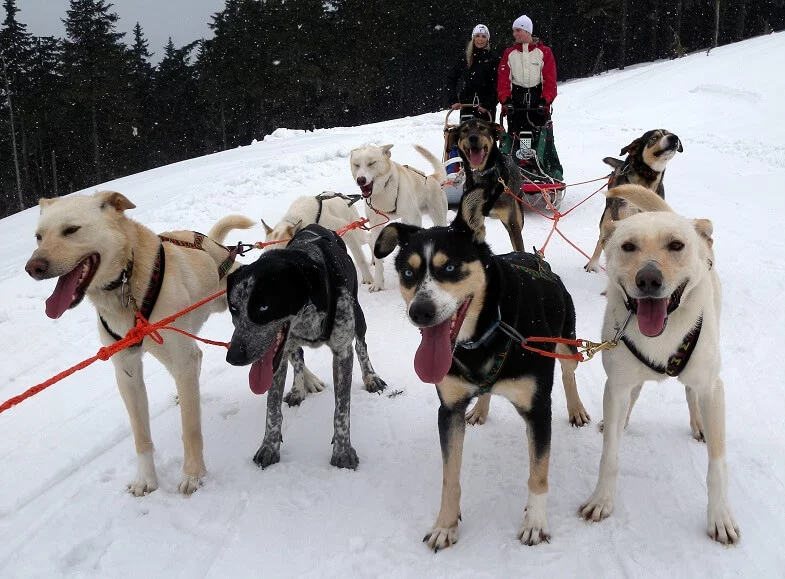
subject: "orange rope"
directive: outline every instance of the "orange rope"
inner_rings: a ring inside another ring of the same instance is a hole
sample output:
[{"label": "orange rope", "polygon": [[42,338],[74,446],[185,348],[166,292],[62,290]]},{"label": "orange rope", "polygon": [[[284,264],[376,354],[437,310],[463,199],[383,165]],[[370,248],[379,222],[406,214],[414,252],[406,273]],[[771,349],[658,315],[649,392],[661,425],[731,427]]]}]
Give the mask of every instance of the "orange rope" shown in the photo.
[{"label": "orange rope", "polygon": [[[172,330],[204,343],[217,346],[229,347],[229,343],[205,339],[173,326],[168,325],[178,318],[224,294],[227,290],[223,290],[202,300],[177,313],[154,324],[150,324],[138,311],[136,315],[136,325],[128,331],[125,337],[111,345],[100,349],[95,356],[83,361],[42,383],[30,388],[23,393],[8,400],[0,405],[0,413],[7,410],[76,372],[89,366],[98,360],[107,360],[121,350],[139,343],[148,335],[158,344],[163,344],[163,339],[157,331],[162,330]],[[365,226],[370,221],[366,218],[360,218],[335,232],[340,236],[353,229],[370,229]],[[262,249],[267,246],[290,241],[289,239],[267,242],[258,242],[249,245],[248,249]],[[389,216],[371,207],[378,214],[384,217],[385,221],[375,226],[383,225],[389,221]]]}]

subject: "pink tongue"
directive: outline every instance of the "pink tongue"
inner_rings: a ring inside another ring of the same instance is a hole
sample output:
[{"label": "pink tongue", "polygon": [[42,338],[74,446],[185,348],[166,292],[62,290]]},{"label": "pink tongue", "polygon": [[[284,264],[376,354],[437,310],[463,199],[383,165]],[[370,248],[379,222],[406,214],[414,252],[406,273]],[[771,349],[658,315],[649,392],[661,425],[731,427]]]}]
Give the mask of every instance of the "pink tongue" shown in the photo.
[{"label": "pink tongue", "polygon": [[74,294],[78,285],[82,270],[82,264],[80,263],[70,272],[58,278],[57,284],[53,293],[46,301],[46,315],[52,319],[57,319],[71,306]]},{"label": "pink tongue", "polygon": [[273,377],[273,360],[277,349],[274,343],[259,360],[255,361],[252,365],[249,374],[249,383],[251,391],[258,395],[266,393],[272,385]]},{"label": "pink tongue", "polygon": [[439,384],[444,378],[448,372],[452,363],[452,346],[450,338],[450,332],[451,320],[449,319],[436,326],[421,329],[421,343],[415,355],[414,368],[419,378],[426,383]]},{"label": "pink tongue", "polygon": [[660,335],[664,328],[665,321],[667,314],[667,298],[661,299],[641,299],[637,300],[637,315],[639,330],[648,337],[654,337]]},{"label": "pink tongue", "polygon": [[471,163],[473,167],[479,167],[482,163],[485,157],[485,152],[481,149],[471,149],[469,153],[469,158]]}]

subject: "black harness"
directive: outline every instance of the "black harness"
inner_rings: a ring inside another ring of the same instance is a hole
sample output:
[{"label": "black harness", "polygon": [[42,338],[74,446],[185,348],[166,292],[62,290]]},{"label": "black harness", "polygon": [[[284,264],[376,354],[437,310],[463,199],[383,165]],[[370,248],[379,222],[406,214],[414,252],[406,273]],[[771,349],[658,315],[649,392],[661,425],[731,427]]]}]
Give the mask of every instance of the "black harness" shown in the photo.
[{"label": "black harness", "polygon": [[702,314],[695,327],[686,334],[676,352],[668,358],[667,365],[664,366],[653,362],[644,356],[626,336],[622,336],[621,340],[634,356],[643,364],[656,372],[672,377],[677,377],[683,370],[686,366],[696,346],[701,333],[702,323]]},{"label": "black harness", "polygon": [[323,208],[323,202],[334,198],[339,197],[347,202],[348,206],[351,206],[360,200],[362,196],[358,194],[348,195],[336,192],[324,192],[314,196],[318,202],[318,208],[314,223],[320,224],[319,223]]}]

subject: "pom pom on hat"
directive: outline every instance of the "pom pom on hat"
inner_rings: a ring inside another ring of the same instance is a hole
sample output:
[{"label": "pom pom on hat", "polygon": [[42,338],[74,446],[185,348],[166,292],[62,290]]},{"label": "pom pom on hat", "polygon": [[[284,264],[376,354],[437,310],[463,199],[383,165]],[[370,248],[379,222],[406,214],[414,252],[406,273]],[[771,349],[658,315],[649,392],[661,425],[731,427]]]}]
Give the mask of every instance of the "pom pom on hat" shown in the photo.
[{"label": "pom pom on hat", "polygon": [[472,33],[472,37],[479,35],[485,35],[490,40],[490,33],[488,27],[483,24],[479,24],[474,27]]},{"label": "pom pom on hat", "polygon": [[533,33],[533,24],[531,19],[527,15],[522,15],[513,22],[512,29],[522,29],[530,33]]}]

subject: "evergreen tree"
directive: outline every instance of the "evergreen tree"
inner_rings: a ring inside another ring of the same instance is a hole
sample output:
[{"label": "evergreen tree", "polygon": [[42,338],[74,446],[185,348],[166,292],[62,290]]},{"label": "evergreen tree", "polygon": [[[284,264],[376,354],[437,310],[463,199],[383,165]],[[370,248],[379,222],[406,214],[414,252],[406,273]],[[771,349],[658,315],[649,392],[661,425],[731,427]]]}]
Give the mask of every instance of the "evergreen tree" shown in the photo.
[{"label": "evergreen tree", "polygon": [[138,115],[132,130],[133,139],[130,154],[130,162],[134,171],[140,171],[149,167],[150,149],[151,145],[150,140],[151,132],[154,125],[153,108],[153,82],[154,68],[150,61],[153,55],[148,48],[149,44],[145,37],[140,24],[137,22],[133,30],[133,44],[130,50],[131,89],[134,103]]},{"label": "evergreen tree", "polygon": [[[64,20],[67,36],[64,55],[65,73],[69,80],[67,95],[74,103],[71,127],[73,142],[91,143],[92,159],[85,158],[81,149],[69,151],[75,168],[81,166],[85,171],[91,165],[94,182],[100,182],[109,177],[126,174],[130,168],[128,152],[133,138],[134,122],[138,115],[128,81],[131,74],[127,48],[120,42],[124,34],[115,32],[118,16],[110,11],[112,5],[102,0],[70,0],[70,7]],[[81,181],[85,185],[90,181]]]}]

